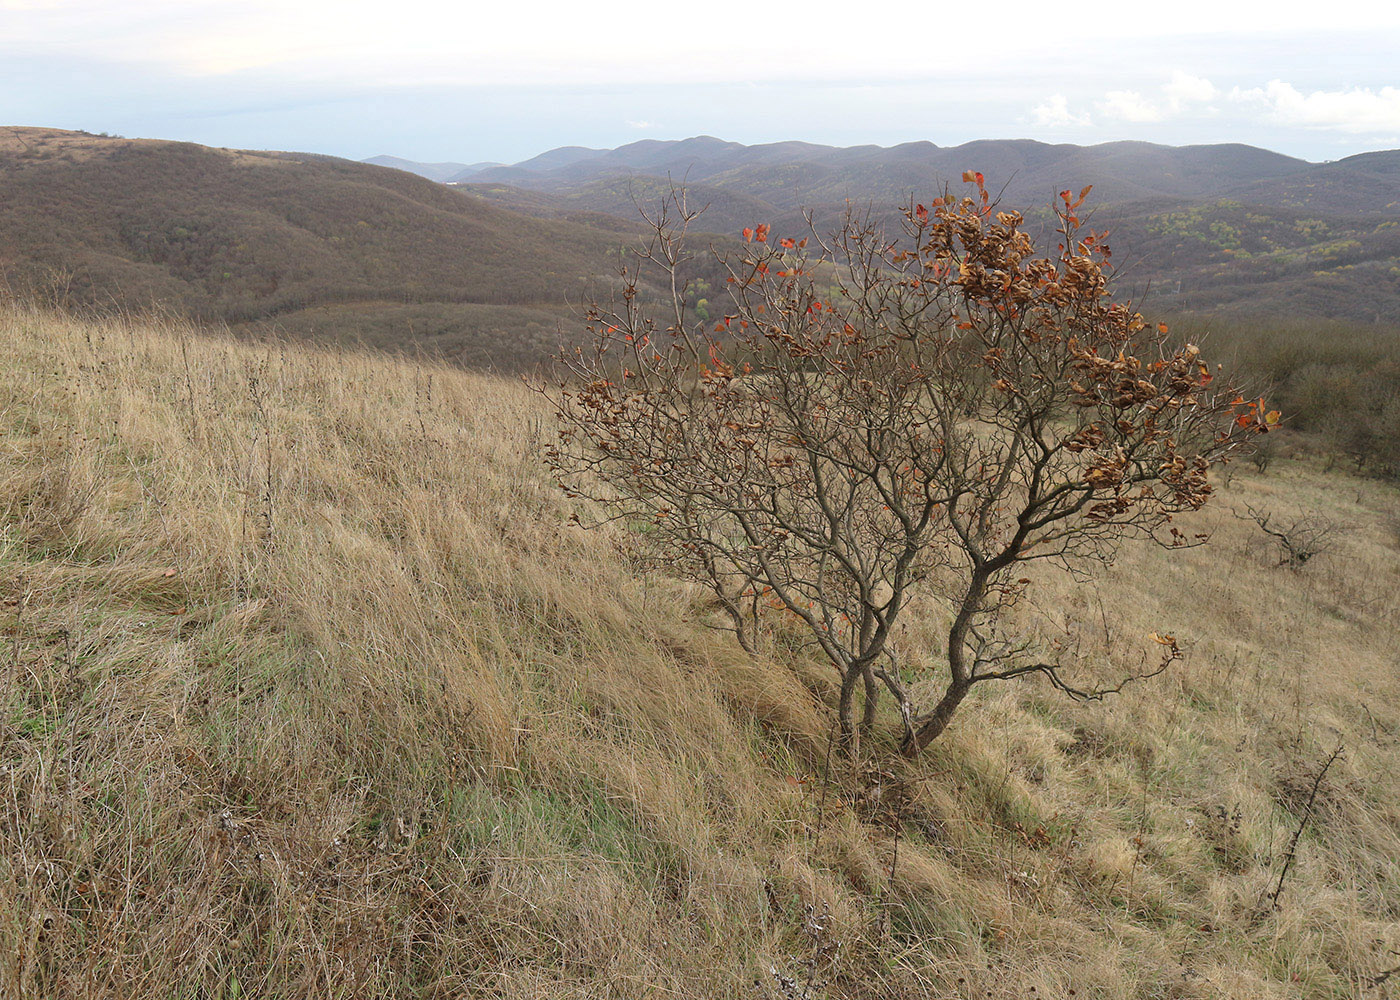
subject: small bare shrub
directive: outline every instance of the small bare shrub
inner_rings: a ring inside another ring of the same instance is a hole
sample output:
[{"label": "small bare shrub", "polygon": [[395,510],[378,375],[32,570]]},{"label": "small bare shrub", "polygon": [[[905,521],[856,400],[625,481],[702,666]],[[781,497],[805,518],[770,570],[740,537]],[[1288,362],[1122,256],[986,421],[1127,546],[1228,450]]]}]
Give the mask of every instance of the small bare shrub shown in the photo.
[{"label": "small bare shrub", "polygon": [[1254,522],[1262,532],[1272,539],[1279,553],[1278,565],[1297,571],[1318,555],[1331,551],[1340,535],[1347,530],[1346,526],[1319,514],[1306,514],[1288,522],[1276,520],[1270,512],[1246,505],[1247,515],[1236,515]]}]

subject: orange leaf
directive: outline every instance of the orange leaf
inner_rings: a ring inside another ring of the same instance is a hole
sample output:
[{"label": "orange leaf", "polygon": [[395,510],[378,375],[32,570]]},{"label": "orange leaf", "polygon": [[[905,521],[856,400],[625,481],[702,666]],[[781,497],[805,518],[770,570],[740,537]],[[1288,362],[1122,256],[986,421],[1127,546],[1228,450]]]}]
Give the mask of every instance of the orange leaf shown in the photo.
[{"label": "orange leaf", "polygon": [[743,238],[746,242],[752,240],[753,236],[753,232],[752,228],[746,227],[742,231]]}]

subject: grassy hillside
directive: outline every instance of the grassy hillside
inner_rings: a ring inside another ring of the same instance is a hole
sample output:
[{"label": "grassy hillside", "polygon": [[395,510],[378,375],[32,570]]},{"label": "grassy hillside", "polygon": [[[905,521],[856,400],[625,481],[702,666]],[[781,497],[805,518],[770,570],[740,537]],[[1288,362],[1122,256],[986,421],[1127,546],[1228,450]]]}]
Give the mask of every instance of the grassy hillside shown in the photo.
[{"label": "grassy hillside", "polygon": [[[628,561],[625,537],[569,528],[567,504],[542,477],[536,454],[549,425],[519,384],[364,353],[206,339],[178,326],[98,325],[10,308],[0,320],[0,784],[0,995],[7,997],[780,997],[777,974],[825,981],[810,997],[1381,998],[1397,996],[1400,938],[1400,597],[1400,537],[1393,489],[1282,457],[1262,477],[1243,467],[1191,528],[1216,533],[1210,546],[1179,553],[1135,548],[1092,583],[1039,572],[1022,617],[1078,632],[1083,672],[1102,669],[1105,629],[1130,645],[1164,626],[1189,650],[1184,664],[1103,704],[1074,705],[1032,682],[978,691],[947,735],[919,762],[890,760],[896,720],[867,760],[827,767],[830,679],[796,646],[780,641],[750,660],[715,630],[699,596]],[[1230,512],[1252,502],[1284,516],[1314,509],[1351,526],[1335,552],[1294,573],[1278,569],[1262,535]],[[1292,860],[1288,851],[1321,765],[1340,742]],[[1278,909],[1260,905],[1282,877]]]}]

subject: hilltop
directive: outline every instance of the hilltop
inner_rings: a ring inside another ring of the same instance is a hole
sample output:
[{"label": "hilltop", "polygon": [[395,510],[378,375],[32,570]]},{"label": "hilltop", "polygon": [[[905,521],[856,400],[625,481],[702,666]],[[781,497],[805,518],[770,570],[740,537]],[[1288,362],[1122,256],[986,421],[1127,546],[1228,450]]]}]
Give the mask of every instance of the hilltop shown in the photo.
[{"label": "hilltop", "polygon": [[[1400,677],[1395,670],[1400,562],[1393,487],[1324,468],[1289,438],[1265,474],[1240,466],[1187,530],[1212,533],[1210,544],[1181,552],[1136,545],[1093,581],[1036,569],[1016,624],[1074,632],[1077,671],[1104,678],[1107,631],[1130,645],[1167,626],[1187,651],[1184,661],[1104,702],[1075,703],[1030,680],[981,689],[927,756],[909,763],[891,754],[898,720],[885,718],[871,756],[848,766],[828,756],[833,678],[780,626],[754,657],[713,627],[715,611],[695,592],[634,558],[626,524],[584,533],[538,461],[550,427],[539,401],[517,382],[369,352],[209,336],[177,322],[91,321],[7,306],[0,320],[0,788],[0,985],[13,997],[576,997],[792,998],[776,977],[824,981],[811,998],[1302,1000],[1394,997],[1400,930]],[[1310,511],[1348,525],[1333,551],[1290,573],[1242,511],[1250,504],[1289,519]],[[911,643],[941,625],[910,608]]]}]

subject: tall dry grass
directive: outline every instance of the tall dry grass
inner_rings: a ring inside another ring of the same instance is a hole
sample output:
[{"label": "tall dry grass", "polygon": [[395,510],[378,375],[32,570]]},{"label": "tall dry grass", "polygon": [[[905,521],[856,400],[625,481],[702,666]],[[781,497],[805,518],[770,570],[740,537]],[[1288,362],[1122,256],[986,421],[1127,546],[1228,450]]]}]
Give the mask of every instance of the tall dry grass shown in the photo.
[{"label": "tall dry grass", "polygon": [[[1025,628],[1077,633],[1083,670],[1105,674],[1153,629],[1171,628],[1190,651],[1185,663],[1102,704],[1072,705],[1031,682],[982,691],[925,759],[827,765],[829,683],[816,663],[783,642],[751,661],[715,630],[699,596],[618,554],[627,533],[581,533],[534,454],[549,425],[523,386],[410,361],[202,336],[170,324],[93,324],[13,308],[0,316],[0,985],[4,997],[718,997],[784,995],[773,970],[830,997],[1387,997],[1399,976],[1370,986],[1400,952],[1400,540],[1393,532],[1396,495],[1382,486],[1280,460],[1262,478],[1242,470],[1197,527],[1215,531],[1211,546],[1182,553],[1134,548],[1090,584],[1043,573],[1021,613]],[[1286,512],[1317,508],[1354,526],[1334,553],[1296,574],[1275,568],[1254,527],[1229,515],[1246,501]],[[1347,749],[1322,782],[1275,909],[1267,906],[1320,765],[1339,742]]]}]

